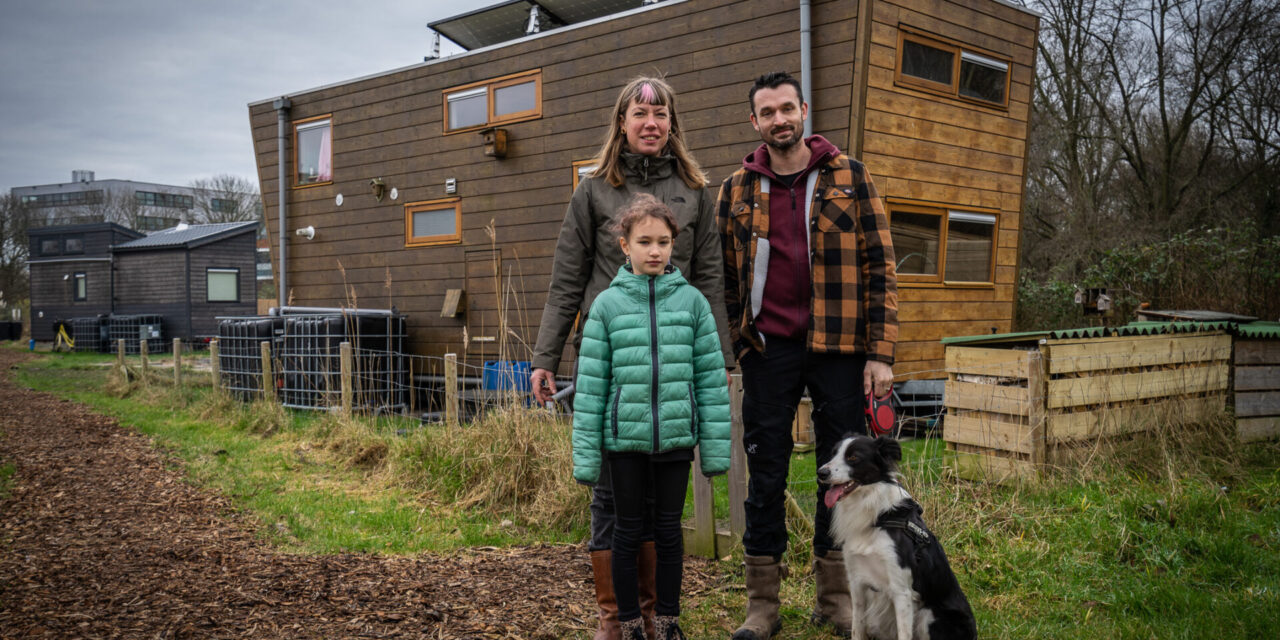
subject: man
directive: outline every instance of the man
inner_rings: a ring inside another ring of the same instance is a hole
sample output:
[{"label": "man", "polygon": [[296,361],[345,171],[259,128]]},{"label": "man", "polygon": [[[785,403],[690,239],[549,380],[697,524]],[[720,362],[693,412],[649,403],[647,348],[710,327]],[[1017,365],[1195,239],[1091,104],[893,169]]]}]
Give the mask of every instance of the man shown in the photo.
[{"label": "man", "polygon": [[[750,122],[764,141],[720,187],[717,216],[725,257],[725,296],[730,334],[743,376],[744,445],[750,474],[744,540],[748,603],[745,621],[732,637],[736,640],[766,640],[780,629],[778,587],[787,570],[781,561],[787,542],[784,500],[792,443],[790,428],[805,388],[812,398],[817,460],[827,459],[842,436],[865,432],[864,395],[873,392],[881,397],[892,389],[894,346],[897,339],[895,262],[886,215],[865,165],[844,155],[822,136],[802,137],[807,110],[798,81],[784,72],[761,75],[749,91]],[[849,595],[842,557],[829,535],[830,513],[818,487],[813,546],[817,600],[812,620],[850,632]]]}]

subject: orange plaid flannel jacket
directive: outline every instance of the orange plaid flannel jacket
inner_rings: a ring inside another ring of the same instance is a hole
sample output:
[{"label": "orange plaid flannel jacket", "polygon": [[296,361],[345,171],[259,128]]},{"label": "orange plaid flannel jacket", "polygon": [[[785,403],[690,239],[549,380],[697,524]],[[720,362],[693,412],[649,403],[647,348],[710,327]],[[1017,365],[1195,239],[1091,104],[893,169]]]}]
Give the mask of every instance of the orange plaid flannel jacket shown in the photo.
[{"label": "orange plaid flannel jacket", "polygon": [[[842,154],[815,169],[820,172],[812,197],[810,228],[811,316],[807,340],[810,351],[853,354],[864,353],[867,358],[893,364],[898,331],[895,261],[888,222],[880,199],[865,165]],[[764,351],[764,342],[756,329],[750,300],[757,271],[755,262],[759,240],[769,238],[769,194],[761,192],[760,174],[741,167],[721,184],[717,207],[717,221],[724,251],[725,293],[730,338],[740,359],[750,347]]]}]

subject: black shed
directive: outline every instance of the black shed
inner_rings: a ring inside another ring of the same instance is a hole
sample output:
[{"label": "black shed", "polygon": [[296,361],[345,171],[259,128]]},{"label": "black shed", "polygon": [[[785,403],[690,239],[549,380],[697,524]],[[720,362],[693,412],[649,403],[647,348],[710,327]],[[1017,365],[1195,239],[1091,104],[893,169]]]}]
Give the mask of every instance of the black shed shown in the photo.
[{"label": "black shed", "polygon": [[55,322],[72,318],[104,315],[112,312],[112,246],[142,238],[143,234],[114,223],[89,223],[33,228],[28,231],[29,248],[31,335],[36,340],[52,340],[56,337]]},{"label": "black shed", "polygon": [[256,267],[256,233],[258,221],[199,225],[181,225],[113,246],[115,302],[113,312],[117,314],[155,314],[164,317],[164,336],[193,340],[217,335],[217,316],[252,316],[257,312]]}]

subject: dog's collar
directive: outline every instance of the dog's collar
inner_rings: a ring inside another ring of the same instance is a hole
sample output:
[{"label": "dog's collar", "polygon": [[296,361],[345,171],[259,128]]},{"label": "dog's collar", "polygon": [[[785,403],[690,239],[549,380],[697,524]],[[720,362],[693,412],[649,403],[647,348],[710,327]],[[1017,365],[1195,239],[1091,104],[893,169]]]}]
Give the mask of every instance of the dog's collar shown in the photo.
[{"label": "dog's collar", "polygon": [[899,529],[905,531],[914,538],[919,545],[929,545],[934,538],[923,525],[920,516],[922,509],[919,504],[912,500],[908,499],[893,509],[880,515],[875,522],[876,527],[884,529]]}]

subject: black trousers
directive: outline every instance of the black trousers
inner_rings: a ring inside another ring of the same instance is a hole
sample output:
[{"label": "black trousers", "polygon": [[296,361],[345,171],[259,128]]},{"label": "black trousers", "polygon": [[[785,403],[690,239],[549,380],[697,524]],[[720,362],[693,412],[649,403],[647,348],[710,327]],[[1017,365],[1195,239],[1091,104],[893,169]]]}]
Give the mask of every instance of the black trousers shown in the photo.
[{"label": "black trousers", "polygon": [[[691,464],[688,460],[654,461],[647,454],[609,456],[608,465],[612,483],[616,520],[612,544],[612,573],[614,589],[617,600],[619,621],[631,620],[641,615],[638,592],[637,550],[641,542],[648,539],[646,523],[652,513],[652,532],[656,553],[656,615],[678,616],[683,562],[683,539],[681,523]],[[652,512],[645,497],[652,497]]]},{"label": "black trousers", "polygon": [[[748,555],[781,557],[786,550],[788,539],[785,517],[785,493],[793,444],[791,428],[800,399],[807,387],[812,401],[817,460],[819,465],[829,459],[839,441],[850,434],[866,434],[863,389],[864,356],[811,353],[803,342],[768,337],[765,354],[753,351],[740,361],[744,388],[743,407],[744,441],[749,473],[748,495],[745,503],[746,529],[743,539],[744,550]],[[825,486],[819,484],[816,490],[817,506],[814,518],[813,554],[818,556],[838,548],[829,532],[831,515],[822,498]]]}]

